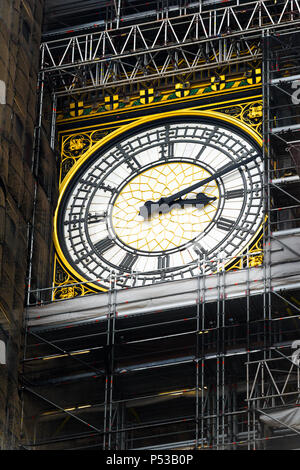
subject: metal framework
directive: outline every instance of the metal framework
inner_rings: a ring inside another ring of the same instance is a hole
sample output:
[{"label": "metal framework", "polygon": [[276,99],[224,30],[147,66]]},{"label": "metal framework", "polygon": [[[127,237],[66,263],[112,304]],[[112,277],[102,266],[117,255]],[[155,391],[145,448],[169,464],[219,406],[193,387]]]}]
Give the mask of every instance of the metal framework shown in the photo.
[{"label": "metal framework", "polygon": [[[266,229],[263,242],[263,265],[259,259],[261,251],[244,256],[237,271],[230,279],[223,268],[212,276],[205,276],[200,269],[190,293],[194,301],[181,306],[172,300],[167,305],[145,308],[154,297],[150,294],[138,300],[140,310],[134,316],[130,311],[120,313],[120,295],[127,308],[132,290],[119,290],[114,275],[101,314],[99,304],[75,321],[71,316],[73,309],[79,308],[76,299],[43,305],[43,301],[50,299],[48,290],[38,290],[37,306],[27,310],[27,346],[24,361],[23,389],[24,401],[24,430],[31,429],[24,439],[24,447],[30,449],[256,449],[299,447],[299,427],[290,424],[273,412],[296,408],[299,402],[299,367],[293,356],[292,341],[300,339],[299,249],[290,242],[290,237],[299,234],[300,222],[299,169],[300,139],[295,123],[300,114],[293,84],[300,75],[300,41],[298,32],[299,6],[296,0],[282,2],[260,1],[202,11],[189,17],[161,18],[154,26],[136,25],[117,31],[126,34],[117,42],[116,30],[43,43],[42,75],[54,78],[55,94],[64,94],[137,80],[146,83],[149,77],[145,72],[153,66],[150,75],[185,73],[187,63],[199,68],[244,61],[244,56],[235,56],[238,42],[243,44],[255,60],[263,53],[264,140]],[[210,51],[216,50],[205,65],[196,52],[191,63],[186,51],[194,46],[204,60],[202,44]],[[241,288],[234,275],[243,277],[243,293],[228,295],[228,288]],[[182,69],[171,67],[171,58],[176,54],[182,58]],[[283,281],[274,288],[274,271],[281,271]],[[259,54],[249,43],[250,38],[260,42]],[[179,23],[186,30],[182,37],[177,30]],[[130,54],[130,42],[139,39]],[[104,56],[96,60],[101,45]],[[166,42],[157,45],[160,33]],[[164,43],[164,55],[156,54]],[[111,65],[105,64],[112,53]],[[65,304],[66,317],[61,316]],[[229,39],[228,26],[233,29]]]},{"label": "metal framework", "polygon": [[[264,121],[266,174],[266,210],[269,222],[266,237],[265,257],[266,277],[265,289],[266,317],[269,333],[265,335],[266,346],[259,356],[253,356],[247,363],[247,372],[248,382],[247,399],[250,416],[250,425],[255,448],[279,448],[298,447],[299,431],[297,424],[291,426],[286,417],[290,410],[298,407],[299,393],[299,369],[298,352],[294,350],[298,344],[298,337],[291,332],[287,332],[292,323],[298,332],[299,312],[299,301],[296,293],[289,296],[282,292],[271,289],[271,243],[275,238],[283,247],[286,243],[282,238],[288,234],[291,238],[299,232],[299,218],[300,200],[298,179],[299,175],[299,139],[298,126],[294,124],[299,119],[299,101],[294,97],[299,84],[300,58],[299,37],[298,33],[277,35],[268,31],[264,37],[264,97],[265,117]],[[286,304],[287,315],[277,315],[276,306],[278,300]],[[283,441],[277,441],[280,437]]]},{"label": "metal framework", "polygon": [[219,5],[213,7],[202,2],[198,4],[199,11],[193,14],[184,14],[172,17],[167,8],[164,16],[151,23],[147,22],[114,29],[105,29],[99,32],[90,32],[86,34],[43,42],[41,49],[42,58],[41,69],[54,88],[58,96],[100,88],[105,88],[154,80],[174,76],[179,77],[196,72],[238,63],[262,59],[260,43],[262,31],[271,28],[275,31],[295,27],[300,23],[300,9],[298,0],[281,0],[277,2],[266,0],[243,2],[238,1],[228,6]]}]

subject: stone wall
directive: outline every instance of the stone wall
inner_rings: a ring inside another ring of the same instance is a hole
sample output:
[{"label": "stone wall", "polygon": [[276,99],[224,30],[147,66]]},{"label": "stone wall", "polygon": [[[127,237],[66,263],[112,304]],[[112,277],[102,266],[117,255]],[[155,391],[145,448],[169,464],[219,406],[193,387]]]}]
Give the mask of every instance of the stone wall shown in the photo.
[{"label": "stone wall", "polygon": [[33,254],[32,285],[36,287],[45,287],[51,284],[52,245],[51,240],[53,212],[56,195],[56,164],[54,155],[49,146],[47,133],[42,128],[38,176],[36,181],[32,171],[33,163],[34,127],[36,122],[37,82],[43,11],[43,0],[1,0],[0,5],[0,196],[0,338],[6,343],[7,355],[7,364],[0,364],[0,449],[17,449],[20,443],[21,415],[19,384],[19,373],[22,368],[23,316],[28,280],[28,256],[33,216],[35,185],[37,185],[37,191]]}]

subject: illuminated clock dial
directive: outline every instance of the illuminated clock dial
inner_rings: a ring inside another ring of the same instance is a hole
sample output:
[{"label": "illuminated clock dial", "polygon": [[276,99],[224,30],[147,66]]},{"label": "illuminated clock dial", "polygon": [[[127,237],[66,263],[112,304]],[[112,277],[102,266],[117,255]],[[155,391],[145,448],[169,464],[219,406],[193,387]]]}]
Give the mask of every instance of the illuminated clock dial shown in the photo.
[{"label": "illuminated clock dial", "polygon": [[[213,272],[217,266],[217,260],[223,260],[227,264],[251,242],[263,222],[262,199],[262,164],[260,142],[250,130],[233,125],[233,120],[216,113],[194,113],[169,114],[163,119],[145,120],[125,127],[123,131],[116,132],[99,144],[75,165],[63,186],[55,218],[57,251],[65,266],[81,280],[93,281],[104,288],[108,286],[110,274],[113,272],[122,277],[117,281],[121,284],[147,285],[161,280],[174,280],[192,277],[198,273],[199,260],[206,260],[206,272]],[[159,205],[145,217],[140,210],[148,205]]]}]

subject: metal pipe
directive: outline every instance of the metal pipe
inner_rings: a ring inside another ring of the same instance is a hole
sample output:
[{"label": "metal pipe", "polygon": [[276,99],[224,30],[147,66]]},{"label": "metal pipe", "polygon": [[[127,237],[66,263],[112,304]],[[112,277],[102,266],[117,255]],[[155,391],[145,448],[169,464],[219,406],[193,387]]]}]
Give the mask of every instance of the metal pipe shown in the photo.
[{"label": "metal pipe", "polygon": [[[129,15],[122,15],[122,22],[126,23],[126,21],[130,23],[140,19],[144,20],[148,17],[149,18],[157,18],[157,9],[155,10],[148,10],[138,13],[139,12]],[[104,20],[101,20],[83,24],[77,26],[73,26],[71,32],[78,32],[90,29],[95,29],[95,27],[105,27],[106,23]],[[71,28],[67,27],[54,30],[44,33],[42,37],[46,38],[69,33]],[[179,9],[179,15],[182,16],[179,5],[169,5],[166,7],[169,12],[178,11]],[[204,3],[201,1],[199,2],[193,2],[189,4],[189,9],[194,9],[199,8],[199,5]],[[209,5],[222,3],[222,0],[206,0],[204,5]],[[116,22],[116,28],[118,28],[118,18],[116,14],[116,18],[111,21]],[[120,21],[121,8],[119,11],[119,19]],[[239,2],[238,0],[237,1],[237,6]]]}]

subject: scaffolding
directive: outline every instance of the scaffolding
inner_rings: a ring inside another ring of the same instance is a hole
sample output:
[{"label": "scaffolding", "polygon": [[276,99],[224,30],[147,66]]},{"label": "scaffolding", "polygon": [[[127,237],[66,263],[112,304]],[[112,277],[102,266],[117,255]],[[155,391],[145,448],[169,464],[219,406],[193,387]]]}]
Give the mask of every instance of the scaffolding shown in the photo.
[{"label": "scaffolding", "polygon": [[[199,262],[199,275],[180,284],[168,282],[146,287],[120,289],[117,277],[112,273],[108,293],[52,302],[52,288],[30,291],[28,299],[35,298],[35,305],[27,305],[26,327],[27,335],[23,377],[24,431],[30,430],[24,439],[23,447],[27,449],[97,449],[101,450],[178,449],[248,449],[299,448],[300,419],[298,415],[300,377],[297,345],[300,338],[300,236],[299,159],[300,155],[298,83],[300,76],[300,34],[296,31],[300,13],[297,0],[280,2],[263,1],[212,7],[203,13],[221,21],[220,35],[227,19],[236,17],[236,36],[247,42],[252,29],[244,30],[237,16],[249,4],[252,8],[250,16],[254,20],[256,12],[265,20],[256,26],[260,47],[254,58],[262,57],[263,71],[264,196],[265,200],[266,228],[263,234],[263,253],[243,253],[239,269],[226,272],[224,260],[218,260],[219,268],[214,275],[205,275],[205,261]],[[77,82],[81,91],[91,87],[105,87],[106,82],[78,82],[75,78],[77,71],[95,66],[97,44],[109,44],[114,32],[91,34],[62,40],[60,48],[55,41],[42,45],[43,61],[50,50],[52,63],[43,63],[42,76],[59,77],[57,93],[77,92]],[[186,21],[186,17],[162,18],[154,28],[170,28],[174,21]],[[221,46],[228,38],[217,38],[210,30],[197,44],[217,42]],[[147,40],[143,51],[133,51],[134,58],[152,56]],[[112,61],[120,65],[123,59],[119,49]],[[177,51],[182,45],[175,41],[168,49]],[[130,26],[126,31],[125,44],[134,29]],[[204,18],[200,12],[190,16],[190,20]],[[226,61],[242,60],[229,55]],[[147,80],[140,73],[137,80]],[[120,83],[116,75],[114,85]],[[130,81],[123,68],[122,74]],[[64,82],[68,73],[70,82]],[[82,46],[87,52],[82,56]],[[250,21],[246,14],[243,21]]]},{"label": "scaffolding", "polygon": [[[269,331],[266,335],[266,347],[264,351],[247,361],[247,375],[250,381],[248,385],[247,396],[251,425],[255,448],[298,448],[299,430],[295,419],[291,427],[288,417],[289,413],[299,405],[299,362],[296,348],[298,344],[299,301],[296,293],[275,291],[271,286],[271,274],[272,264],[271,260],[272,240],[276,239],[282,247],[287,246],[287,238],[284,242],[283,237],[288,235],[290,241],[299,234],[299,206],[300,200],[298,179],[299,175],[298,159],[299,155],[299,123],[300,111],[297,93],[300,64],[299,34],[284,32],[280,35],[268,30],[264,36],[264,121],[266,176],[266,212],[269,220],[265,239],[265,251],[266,283],[265,287],[266,317]],[[277,310],[278,301],[286,304],[286,314],[281,316]],[[283,340],[283,344],[279,345],[278,339]]]},{"label": "scaffolding", "polygon": [[184,12],[177,16],[177,9],[173,10],[170,6],[164,8],[155,21],[141,23],[137,21],[128,26],[120,27],[118,21],[116,27],[106,23],[99,32],[88,31],[86,34],[49,40],[41,44],[41,69],[47,78],[51,80],[56,90],[57,97],[90,90],[113,88],[123,85],[132,85],[138,82],[149,82],[174,76],[180,77],[230,64],[232,65],[261,59],[261,33],[266,30],[280,31],[296,28],[299,23],[300,8],[297,0],[261,0],[246,2],[238,0],[231,2],[211,5],[211,2],[197,2],[198,11],[191,13]]}]

